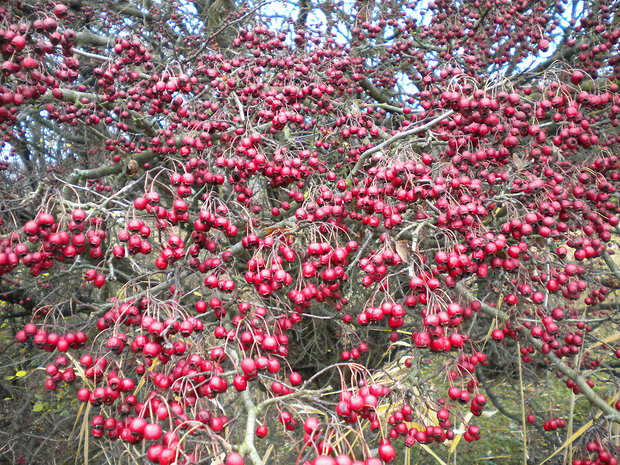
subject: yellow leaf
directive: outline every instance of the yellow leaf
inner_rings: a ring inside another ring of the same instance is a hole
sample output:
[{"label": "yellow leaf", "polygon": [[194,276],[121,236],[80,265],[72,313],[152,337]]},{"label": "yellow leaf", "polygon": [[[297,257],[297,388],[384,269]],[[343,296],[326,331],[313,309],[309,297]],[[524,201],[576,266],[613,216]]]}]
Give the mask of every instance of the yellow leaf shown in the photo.
[{"label": "yellow leaf", "polygon": [[425,444],[420,444],[421,447],[432,456],[434,457],[439,464],[443,465],[447,465],[445,461],[444,461],[431,449]]},{"label": "yellow leaf", "polygon": [[[91,407],[91,403],[86,403],[85,411],[84,413],[82,425],[80,433],[80,437],[83,437],[84,442],[83,447],[83,464],[88,465],[89,461],[89,441],[90,437],[89,418],[90,411]],[[77,454],[76,456],[76,462],[77,460]]]},{"label": "yellow leaf", "polygon": [[76,417],[71,433],[72,436],[74,432],[82,414],[84,410],[85,404],[83,403],[82,402],[78,410]]},{"label": "yellow leaf", "polygon": [[295,406],[295,411],[301,414],[305,414],[312,415],[322,416],[327,418],[327,413],[311,406],[293,402],[293,403],[290,404]]},{"label": "yellow leaf", "polygon": [[378,406],[376,409],[377,412],[382,413],[386,411],[390,408],[391,408],[391,405],[387,404],[385,404]]},{"label": "yellow leaf", "polygon": [[406,421],[404,422],[408,429],[414,428],[417,430],[421,430],[425,429],[424,425],[414,422],[408,422]]},{"label": "yellow leaf", "polygon": [[548,461],[578,438],[588,429],[592,426],[594,420],[591,420],[586,423],[568,438],[563,445],[559,448],[555,450],[555,452],[545,459],[541,464],[542,465]]},{"label": "yellow leaf", "polygon": [[[463,434],[464,433],[458,433],[452,442],[449,449],[449,453],[452,454],[458,445],[460,441]],[[467,412],[467,413],[461,426],[460,430],[464,430],[464,424],[468,422],[473,416],[472,412]]]},{"label": "yellow leaf", "polygon": [[[137,394],[142,388],[145,384],[147,379],[147,373],[145,373],[140,379],[134,391],[134,395],[138,395]],[[154,359],[152,365],[148,368],[149,372],[154,370],[156,366],[160,364],[159,359]]]},{"label": "yellow leaf", "polygon": [[[400,346],[408,348],[412,347],[412,344],[406,341],[400,340],[393,343],[394,346]],[[410,356],[405,356],[404,359],[410,358]]]},{"label": "yellow leaf", "polygon": [[588,348],[588,350],[591,350],[601,345],[611,343],[609,342],[614,342],[619,339],[620,339],[620,332],[617,332],[607,337],[602,340],[595,343]]},{"label": "yellow leaf", "polygon": [[66,352],[66,356],[72,361],[77,376],[83,381],[88,384],[90,382],[89,381],[85,375],[84,369],[83,368],[81,364],[68,352]]},{"label": "yellow leaf", "polygon": [[[539,464],[542,465],[547,462],[568,446],[582,435],[586,431],[593,425],[593,420],[590,420],[581,427],[566,440],[563,445],[555,450],[553,454],[552,454],[543,461]],[[620,394],[617,393],[608,400],[609,404],[615,403],[618,398]],[[595,416],[595,419],[599,418],[603,412],[599,410]]]},{"label": "yellow leaf", "polygon": [[270,455],[274,448],[274,444],[270,444],[264,456],[263,455],[262,463],[268,463],[267,461]]},{"label": "yellow leaf", "polygon": [[17,374],[16,372],[15,377],[22,377],[26,375],[27,373],[26,371],[20,370],[21,371],[17,371]]}]

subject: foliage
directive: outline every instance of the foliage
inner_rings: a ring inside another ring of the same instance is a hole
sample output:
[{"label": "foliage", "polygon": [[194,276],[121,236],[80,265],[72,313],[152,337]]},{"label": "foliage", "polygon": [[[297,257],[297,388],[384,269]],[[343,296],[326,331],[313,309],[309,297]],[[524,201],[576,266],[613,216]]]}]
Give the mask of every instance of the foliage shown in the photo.
[{"label": "foliage", "polygon": [[618,232],[620,28],[617,1],[387,1],[263,3],[176,1],[104,2],[73,0],[65,2],[8,1],[0,4],[0,129],[3,135],[0,174],[0,276],[3,410],[19,415],[3,416],[0,454],[11,463],[159,463],[378,465],[396,460],[454,462],[465,454],[480,463],[509,446],[515,463],[617,464],[619,327],[615,298],[620,282],[614,239]]}]

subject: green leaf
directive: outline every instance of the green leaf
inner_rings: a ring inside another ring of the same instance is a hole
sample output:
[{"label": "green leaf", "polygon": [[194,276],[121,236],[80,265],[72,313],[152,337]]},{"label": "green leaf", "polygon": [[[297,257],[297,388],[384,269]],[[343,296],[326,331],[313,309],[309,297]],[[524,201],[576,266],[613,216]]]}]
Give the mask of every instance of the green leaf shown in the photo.
[{"label": "green leaf", "polygon": [[33,407],[33,412],[41,412],[44,408],[44,407],[43,403],[37,402]]}]

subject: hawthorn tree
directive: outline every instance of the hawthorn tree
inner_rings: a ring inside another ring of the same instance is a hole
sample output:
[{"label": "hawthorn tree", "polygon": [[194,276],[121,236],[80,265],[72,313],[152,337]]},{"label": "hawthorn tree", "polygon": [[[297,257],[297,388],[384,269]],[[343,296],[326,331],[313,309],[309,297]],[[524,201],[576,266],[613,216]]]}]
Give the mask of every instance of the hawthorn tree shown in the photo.
[{"label": "hawthorn tree", "polygon": [[[467,0],[264,3],[184,0],[114,2],[22,0],[0,3],[0,128],[2,132],[0,285],[3,376],[4,415],[0,455],[12,463],[88,462],[92,463],[381,465],[419,448],[441,457],[488,434],[478,423],[485,407],[519,424],[523,453],[517,463],[538,463],[559,449],[549,463],[616,464],[620,402],[618,396],[619,323],[614,296],[620,285],[620,269],[614,257],[618,232],[620,29],[618,1]],[[54,422],[29,435],[19,432],[45,408]],[[528,446],[528,437],[546,432],[549,448]],[[566,387],[556,402],[542,396],[559,383]],[[559,413],[552,404],[570,396],[573,410]],[[25,384],[51,391],[35,399]],[[517,400],[505,398],[512,387]]]}]

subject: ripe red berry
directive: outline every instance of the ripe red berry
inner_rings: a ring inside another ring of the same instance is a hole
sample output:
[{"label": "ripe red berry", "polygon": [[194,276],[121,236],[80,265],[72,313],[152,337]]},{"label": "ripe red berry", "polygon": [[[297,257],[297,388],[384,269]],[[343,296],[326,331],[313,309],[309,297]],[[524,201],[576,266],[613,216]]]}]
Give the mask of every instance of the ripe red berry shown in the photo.
[{"label": "ripe red berry", "polygon": [[226,457],[225,461],[225,465],[244,465],[245,463],[242,456],[238,453],[234,452],[230,452]]}]

